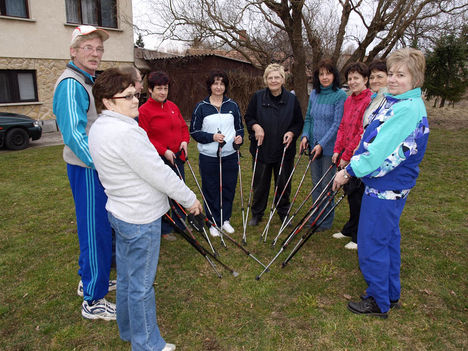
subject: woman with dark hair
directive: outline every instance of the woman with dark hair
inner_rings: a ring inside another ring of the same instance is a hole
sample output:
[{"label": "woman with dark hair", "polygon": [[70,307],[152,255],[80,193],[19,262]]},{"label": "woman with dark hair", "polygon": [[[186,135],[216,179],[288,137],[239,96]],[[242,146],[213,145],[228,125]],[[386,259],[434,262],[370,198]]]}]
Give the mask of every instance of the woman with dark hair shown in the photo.
[{"label": "woman with dark hair", "polygon": [[415,186],[416,180],[419,174],[419,165],[423,158],[426,149],[429,133],[428,119],[421,90],[424,81],[425,57],[421,51],[411,48],[403,48],[393,52],[387,59],[388,71],[388,90],[383,105],[372,113],[361,141],[349,164],[336,174],[333,187],[337,189],[348,182],[352,176],[362,179],[365,185],[358,230],[358,253],[360,269],[368,286],[360,301],[348,303],[348,309],[355,314],[370,315],[386,318],[389,310],[398,305],[401,290],[400,275],[401,256],[400,251],[401,235],[399,225],[400,217],[411,189]]},{"label": "woman with dark hair", "polygon": [[[148,80],[148,91],[150,95],[147,101],[139,109],[139,116],[138,123],[147,133],[150,140],[165,163],[169,165],[178,175],[180,174],[185,181],[184,167],[185,155],[187,155],[187,144],[189,143],[190,137],[187,125],[181,114],[179,109],[176,104],[167,99],[170,79],[166,72],[157,71],[149,73]],[[171,241],[177,240],[170,224],[163,222],[162,227],[162,235],[164,239]],[[182,225],[176,216],[176,224]],[[176,155],[179,151],[183,151],[178,158]],[[179,212],[179,216],[183,217],[183,213]]]},{"label": "woman with dark hair", "polygon": [[[312,182],[315,186],[332,164],[333,148],[336,140],[336,136],[343,113],[343,109],[344,103],[347,97],[346,93],[340,89],[340,82],[339,73],[330,59],[321,60],[313,75],[313,90],[310,96],[309,103],[306,115],[300,146],[301,151],[309,147],[314,154],[311,169]],[[329,172],[312,194],[314,202],[334,175],[333,172]],[[334,217],[333,211],[324,222],[320,226],[319,231],[331,228]],[[328,213],[328,209],[324,212]]]},{"label": "woman with dark hair", "polygon": [[[208,77],[206,85],[209,96],[197,104],[192,116],[190,127],[190,135],[198,142],[199,158],[199,166],[202,182],[202,190],[206,200],[206,212],[217,226],[229,233],[233,233],[234,229],[230,223],[232,208],[237,181],[238,169],[236,151],[233,144],[241,145],[243,141],[244,131],[240,111],[236,102],[227,97],[229,85],[229,79],[224,71],[214,71]],[[210,227],[210,235],[219,237],[219,232],[215,227]],[[220,199],[220,161],[222,169],[222,199]]]},{"label": "woman with dark hair", "polygon": [[153,285],[156,274],[159,254],[161,227],[161,218],[169,209],[168,196],[177,201],[195,215],[199,214],[202,208],[195,195],[161,159],[145,133],[134,119],[138,114],[138,94],[130,74],[122,73],[117,67],[105,71],[96,79],[93,90],[96,108],[99,116],[89,132],[89,148],[97,171],[108,198],[106,206],[110,223],[116,234],[117,282],[116,302],[117,320],[121,339],[131,342],[133,350],[152,350],[175,351],[175,345],[166,343],[159,331],[156,316],[155,292]]},{"label": "woman with dark hair", "polygon": [[[349,65],[345,70],[345,75],[351,94],[346,100],[344,104],[344,113],[338,131],[332,158],[332,162],[336,164],[338,161],[338,156],[342,152],[341,159],[337,165],[340,169],[345,167],[349,162],[361,138],[363,131],[363,115],[371,100],[371,92],[367,87],[369,71],[366,65],[360,62],[356,62]],[[360,180],[354,177],[344,186],[349,206],[350,214],[348,220],[340,232],[333,234],[333,237],[338,239],[346,237],[351,237],[351,241],[345,245],[345,249],[357,249],[357,233],[359,220],[361,201],[364,190],[364,186]]]},{"label": "woman with dark hair", "polygon": [[366,128],[369,122],[370,115],[382,105],[385,98],[384,94],[388,92],[387,85],[387,78],[388,80],[386,61],[378,59],[372,62],[369,66],[369,87],[373,93],[371,97],[372,101],[366,110],[363,117],[363,127]]}]

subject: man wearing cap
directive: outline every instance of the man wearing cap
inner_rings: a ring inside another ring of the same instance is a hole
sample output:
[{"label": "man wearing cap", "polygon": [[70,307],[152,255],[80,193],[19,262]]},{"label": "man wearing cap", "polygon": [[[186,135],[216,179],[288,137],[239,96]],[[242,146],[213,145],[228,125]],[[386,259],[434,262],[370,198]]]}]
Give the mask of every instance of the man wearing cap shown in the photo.
[{"label": "man wearing cap", "polygon": [[103,297],[111,290],[115,290],[115,281],[109,281],[109,276],[112,258],[112,233],[105,208],[107,198],[94,166],[88,147],[88,133],[91,126],[97,117],[92,90],[95,74],[104,52],[103,42],[109,38],[107,31],[83,24],[73,31],[70,47],[71,60],[67,65],[65,70],[56,82],[53,103],[53,110],[64,141],[63,157],[67,165],[67,172],[75,204],[78,237],[80,246],[79,267],[79,274],[81,278],[77,293],[84,298],[81,313],[84,318],[93,319],[116,320],[115,304],[109,302]]}]

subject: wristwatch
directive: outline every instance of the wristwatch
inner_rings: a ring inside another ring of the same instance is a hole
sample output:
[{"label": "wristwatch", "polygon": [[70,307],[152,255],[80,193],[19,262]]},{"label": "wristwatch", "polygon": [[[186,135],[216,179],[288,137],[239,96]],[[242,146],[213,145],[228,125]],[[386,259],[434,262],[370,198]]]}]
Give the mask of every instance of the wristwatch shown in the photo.
[{"label": "wristwatch", "polygon": [[343,172],[343,176],[345,179],[349,179],[350,177],[346,170],[347,169],[343,169],[344,173]]}]

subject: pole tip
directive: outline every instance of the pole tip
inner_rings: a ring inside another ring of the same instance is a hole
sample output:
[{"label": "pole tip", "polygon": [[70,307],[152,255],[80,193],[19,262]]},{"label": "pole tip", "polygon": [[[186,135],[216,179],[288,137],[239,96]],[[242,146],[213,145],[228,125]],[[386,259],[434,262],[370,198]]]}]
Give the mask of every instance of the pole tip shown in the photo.
[{"label": "pole tip", "polygon": [[282,268],[284,268],[287,264],[288,263],[284,262],[282,264]]},{"label": "pole tip", "polygon": [[257,281],[260,280],[260,276],[258,276],[260,275],[256,276],[256,278],[255,278]]}]

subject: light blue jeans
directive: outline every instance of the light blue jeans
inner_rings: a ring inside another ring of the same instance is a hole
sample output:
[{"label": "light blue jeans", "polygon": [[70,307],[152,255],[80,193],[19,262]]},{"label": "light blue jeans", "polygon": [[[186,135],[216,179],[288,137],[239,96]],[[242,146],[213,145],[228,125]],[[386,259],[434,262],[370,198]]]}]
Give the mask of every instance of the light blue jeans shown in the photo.
[{"label": "light blue jeans", "polygon": [[[314,187],[326,172],[332,164],[331,156],[324,155],[316,160],[311,164],[311,173],[313,185]],[[331,169],[327,175],[321,182],[312,195],[313,201],[317,199],[324,189],[335,173],[335,169]],[[326,230],[331,228],[333,223],[334,217],[334,210],[330,214],[320,226],[320,230]],[[322,219],[332,207],[335,201],[332,201],[327,207],[327,208],[323,213],[321,217]],[[322,204],[316,214],[320,213],[324,206]],[[312,221],[316,218],[313,215],[311,219]],[[317,221],[320,222],[321,218]]]},{"label": "light blue jeans", "polygon": [[161,218],[151,223],[142,225],[132,224],[119,220],[109,213],[109,220],[116,233],[117,288],[116,294],[117,320],[121,339],[131,342],[133,351],[153,350],[158,351],[163,349],[166,343],[160,334],[157,322],[155,296],[153,285],[157,269],[159,255],[161,231]]}]

